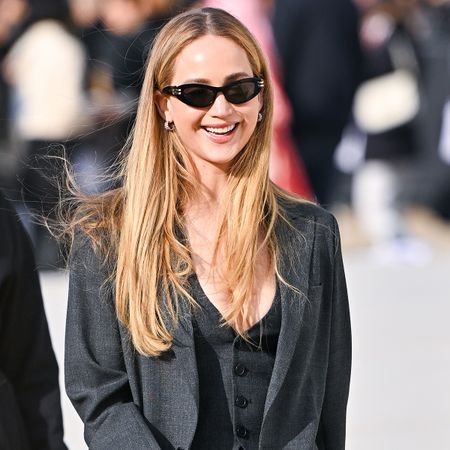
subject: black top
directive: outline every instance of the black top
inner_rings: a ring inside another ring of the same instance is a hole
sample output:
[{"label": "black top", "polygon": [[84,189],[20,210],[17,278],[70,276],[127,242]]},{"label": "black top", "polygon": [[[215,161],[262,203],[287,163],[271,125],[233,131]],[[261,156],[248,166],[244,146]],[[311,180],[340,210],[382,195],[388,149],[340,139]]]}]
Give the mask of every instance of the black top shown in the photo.
[{"label": "black top", "polygon": [[214,449],[219,450],[242,449],[249,450],[258,448],[258,444],[266,396],[272,374],[281,324],[281,305],[278,284],[272,306],[266,315],[248,330],[249,341],[244,340],[229,325],[222,325],[222,315],[207,297],[201,287],[197,277],[191,277],[192,296],[200,306],[193,313],[194,336],[199,380],[199,411],[198,424],[192,446],[192,450]]}]

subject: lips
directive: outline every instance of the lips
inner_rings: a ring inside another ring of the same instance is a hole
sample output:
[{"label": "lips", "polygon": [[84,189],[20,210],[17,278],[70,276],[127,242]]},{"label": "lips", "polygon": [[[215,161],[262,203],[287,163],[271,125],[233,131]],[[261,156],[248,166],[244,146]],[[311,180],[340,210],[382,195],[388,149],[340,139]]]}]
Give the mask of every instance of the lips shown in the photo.
[{"label": "lips", "polygon": [[230,124],[218,126],[203,126],[202,129],[204,130],[205,134],[209,141],[215,144],[225,144],[231,141],[234,137],[238,128],[239,123],[233,123],[235,124]]}]

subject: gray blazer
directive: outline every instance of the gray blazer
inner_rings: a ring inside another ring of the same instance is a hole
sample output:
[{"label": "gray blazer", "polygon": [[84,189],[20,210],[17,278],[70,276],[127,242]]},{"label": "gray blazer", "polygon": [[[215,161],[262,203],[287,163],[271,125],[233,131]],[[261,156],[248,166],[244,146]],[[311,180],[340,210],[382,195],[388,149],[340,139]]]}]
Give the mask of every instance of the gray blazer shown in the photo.
[{"label": "gray blazer", "polygon": [[[187,307],[183,312],[179,327],[173,329],[174,343],[171,350],[159,357],[143,357],[132,349],[127,332],[118,322],[115,315],[113,294],[101,296],[106,277],[105,269],[85,238],[79,236],[73,251],[66,334],[66,350],[65,371],[67,393],[85,424],[85,439],[91,449],[98,450],[189,449],[196,429],[198,414],[199,392],[192,324]],[[259,449],[312,450],[341,450],[345,448],[345,425],[351,361],[351,342],[348,304],[337,223],[332,215],[317,206],[309,204],[286,205],[290,220],[296,231],[285,225],[278,226],[281,271],[286,281],[301,291],[301,295],[281,283],[282,323],[274,368],[267,395],[260,438]]]}]

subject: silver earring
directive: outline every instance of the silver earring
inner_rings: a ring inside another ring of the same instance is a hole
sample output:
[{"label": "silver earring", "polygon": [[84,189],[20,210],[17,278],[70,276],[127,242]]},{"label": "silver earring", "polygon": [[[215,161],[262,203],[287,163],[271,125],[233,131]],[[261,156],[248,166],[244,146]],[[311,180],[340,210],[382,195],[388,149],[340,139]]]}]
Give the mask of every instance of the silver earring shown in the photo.
[{"label": "silver earring", "polygon": [[174,124],[174,122],[170,122],[166,120],[164,123],[164,128],[168,131],[173,131],[175,127]]},{"label": "silver earring", "polygon": [[263,118],[263,116],[261,112],[258,113],[257,122],[261,122]]}]

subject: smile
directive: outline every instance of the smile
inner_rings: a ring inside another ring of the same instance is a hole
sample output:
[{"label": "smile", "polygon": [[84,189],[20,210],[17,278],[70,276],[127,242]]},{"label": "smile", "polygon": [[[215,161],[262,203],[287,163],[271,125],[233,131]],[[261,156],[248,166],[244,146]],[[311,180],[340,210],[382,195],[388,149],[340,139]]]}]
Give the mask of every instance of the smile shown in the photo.
[{"label": "smile", "polygon": [[212,134],[219,135],[225,135],[231,133],[237,126],[237,124],[233,124],[225,127],[203,127],[207,132]]}]

